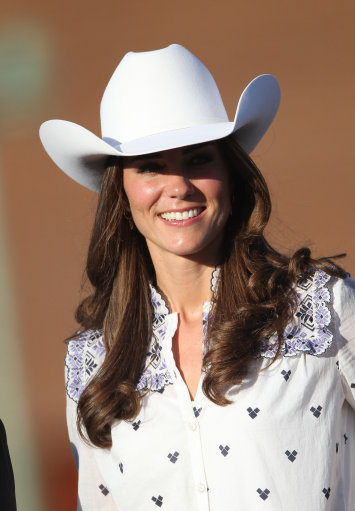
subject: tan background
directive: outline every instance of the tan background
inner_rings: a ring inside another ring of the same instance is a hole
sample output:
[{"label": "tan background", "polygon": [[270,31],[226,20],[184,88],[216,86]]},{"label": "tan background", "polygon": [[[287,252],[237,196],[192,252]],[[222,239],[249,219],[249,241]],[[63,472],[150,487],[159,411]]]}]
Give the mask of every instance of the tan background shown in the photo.
[{"label": "tan background", "polygon": [[2,295],[1,372],[1,415],[6,425],[15,470],[20,511],[74,509],[76,480],[65,424],[63,374],[64,340],[74,329],[73,312],[79,297],[81,276],[95,204],[95,195],[74,183],[57,169],[42,149],[37,135],[39,124],[48,118],[61,118],[74,121],[99,134],[99,103],[106,84],[115,67],[126,52],[156,49],[178,41],[196,54],[211,70],[219,86],[229,115],[233,117],[239,96],[245,85],[258,74],[268,72],[278,76],[282,91],[281,107],[273,126],[253,154],[271,188],[274,210],[269,232],[270,241],[283,251],[288,252],[302,245],[309,245],[317,256],[348,252],[345,267],[355,273],[354,212],[354,117],[354,66],[355,44],[354,27],[355,5],[352,0],[327,1],[303,0],[296,2],[282,0],[226,1],[103,1],[99,2],[64,0],[60,2],[2,0],[0,10],[0,170]]}]

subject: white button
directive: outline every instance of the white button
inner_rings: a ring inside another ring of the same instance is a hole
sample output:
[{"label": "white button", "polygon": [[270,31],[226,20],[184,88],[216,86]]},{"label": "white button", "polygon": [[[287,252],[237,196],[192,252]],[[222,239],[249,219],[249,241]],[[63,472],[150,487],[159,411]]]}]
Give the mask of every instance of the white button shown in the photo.
[{"label": "white button", "polygon": [[193,431],[195,431],[197,428],[197,423],[195,422],[190,422],[189,424],[189,428]]},{"label": "white button", "polygon": [[200,482],[198,485],[198,487],[197,487],[199,492],[201,492],[201,493],[205,491],[206,487],[204,483]]}]

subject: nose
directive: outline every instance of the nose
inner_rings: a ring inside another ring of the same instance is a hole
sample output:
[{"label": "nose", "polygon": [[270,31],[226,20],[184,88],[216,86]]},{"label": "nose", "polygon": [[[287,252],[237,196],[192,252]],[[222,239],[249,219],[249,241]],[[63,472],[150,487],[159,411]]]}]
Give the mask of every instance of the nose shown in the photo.
[{"label": "nose", "polygon": [[183,199],[193,194],[194,192],[194,187],[189,177],[182,172],[175,172],[166,176],[167,180],[165,188],[166,193],[169,197],[174,198]]}]

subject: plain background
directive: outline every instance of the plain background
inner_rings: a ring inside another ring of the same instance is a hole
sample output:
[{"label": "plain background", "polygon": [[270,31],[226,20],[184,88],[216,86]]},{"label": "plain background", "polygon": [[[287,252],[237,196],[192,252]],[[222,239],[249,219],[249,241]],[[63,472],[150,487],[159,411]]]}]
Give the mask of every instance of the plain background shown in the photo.
[{"label": "plain background", "polygon": [[183,44],[200,58],[211,71],[220,89],[229,117],[233,118],[240,93],[250,80],[261,73],[273,73],[279,80],[282,92],[281,107],[272,127],[252,155],[270,186],[274,210],[268,231],[269,241],[286,254],[307,244],[317,256],[346,252],[349,256],[342,262],[348,271],[355,271],[354,210],[354,74],[355,35],[353,25],[355,5],[351,0],[327,1],[304,0],[206,1],[87,1],[2,0],[0,10],[0,176],[1,352],[1,374],[0,413],[6,426],[14,465],[20,511],[75,509],[76,476],[65,425],[65,396],[63,380],[64,339],[75,330],[74,311],[79,299],[82,274],[97,196],[73,182],[57,169],[43,150],[38,137],[39,123],[51,118],[61,118],[76,122],[100,135],[99,104],[105,87],[116,66],[126,52],[157,49],[174,42]]}]

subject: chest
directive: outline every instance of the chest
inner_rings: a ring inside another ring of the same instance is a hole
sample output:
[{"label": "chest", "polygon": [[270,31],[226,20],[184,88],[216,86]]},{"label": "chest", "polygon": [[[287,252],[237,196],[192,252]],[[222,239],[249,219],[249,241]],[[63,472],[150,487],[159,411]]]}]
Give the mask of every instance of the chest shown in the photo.
[{"label": "chest", "polygon": [[189,390],[191,399],[194,399],[201,375],[201,371],[203,352],[203,329],[201,320],[188,323],[181,321],[172,339],[172,351],[176,366]]},{"label": "chest", "polygon": [[[233,404],[226,407],[219,407],[207,399],[199,388],[193,403],[189,399],[185,384],[177,371],[172,358],[167,357],[167,368],[172,376],[172,384],[165,386],[163,392],[151,392],[144,397],[140,414],[134,421],[119,422],[112,429],[113,446],[109,455],[113,467],[117,467],[114,480],[121,509],[149,509],[153,497],[161,496],[164,506],[170,511],[180,509],[208,510],[231,509],[251,509],[250,502],[254,502],[254,510],[265,504],[257,489],[266,490],[271,509],[285,509],[282,503],[289,502],[290,482],[295,481],[295,466],[299,477],[292,491],[294,496],[315,495],[314,502],[294,502],[292,511],[301,508],[323,510],[318,504],[318,493],[324,499],[322,489],[330,487],[336,493],[331,468],[348,448],[349,432],[340,421],[343,404],[343,395],[334,359],[318,358],[307,355],[280,359],[241,388],[231,388],[227,393]],[[309,477],[309,466],[313,463],[325,468]],[[140,482],[140,492],[131,492],[138,478]],[[270,474],[279,474],[276,481]],[[299,486],[307,489],[300,493]],[[107,467],[106,457],[102,466]]]}]

